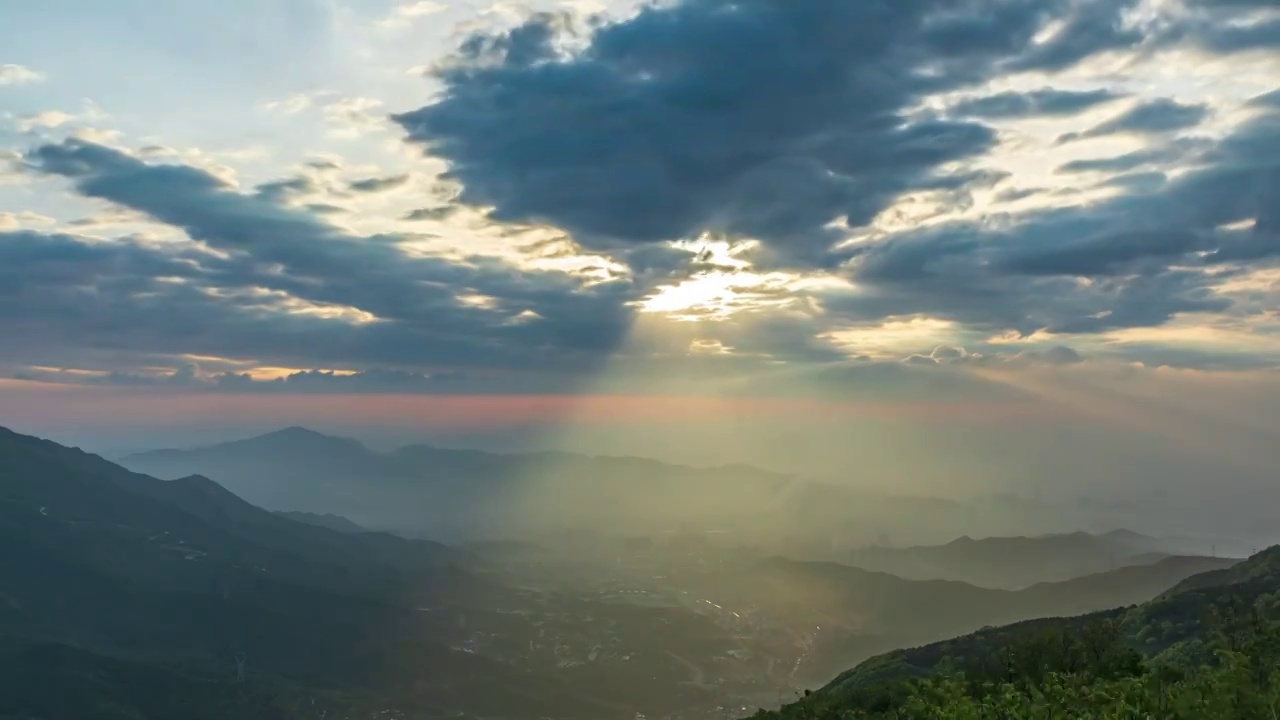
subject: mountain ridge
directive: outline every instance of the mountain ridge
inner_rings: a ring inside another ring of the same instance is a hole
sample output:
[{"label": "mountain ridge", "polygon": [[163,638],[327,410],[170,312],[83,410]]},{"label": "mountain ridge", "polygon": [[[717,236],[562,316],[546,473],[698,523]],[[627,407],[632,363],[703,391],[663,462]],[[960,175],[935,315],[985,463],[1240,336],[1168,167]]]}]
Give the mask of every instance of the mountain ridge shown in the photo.
[{"label": "mountain ridge", "polygon": [[[485,715],[528,716],[559,712],[578,718],[594,718],[617,707],[559,678],[525,672],[460,648],[458,617],[479,602],[476,593],[495,591],[456,562],[466,555],[450,550],[443,564],[431,544],[374,533],[351,535],[296,521],[250,505],[203,476],[164,481],[131,472],[82,451],[0,428],[0,583],[0,666],[14,671],[0,680],[0,717],[139,717],[137,707],[172,707],[179,699],[165,692],[193,692],[193,687],[220,687],[259,710],[252,717],[305,717],[277,704],[313,694],[331,699],[321,706],[347,711],[383,696],[430,714],[466,705]],[[426,555],[419,561],[387,554],[387,544],[411,556]],[[27,664],[34,656],[47,664],[33,675]],[[234,678],[247,660],[249,672],[243,683]],[[129,697],[149,686],[156,697]],[[12,676],[33,678],[16,684]]]},{"label": "mountain ridge", "polygon": [[[1261,621],[1253,603],[1280,596],[1280,547],[1275,545],[1225,569],[1194,575],[1175,589],[1143,603],[1076,616],[1038,618],[982,630],[947,640],[888,652],[849,668],[817,691],[777,711],[761,711],[752,717],[761,720],[792,718],[813,719],[900,717],[904,706],[915,693],[937,687],[938,678],[956,672],[957,665],[970,668],[975,680],[994,671],[1003,677],[1023,653],[1030,660],[1045,657],[1046,648],[1065,646],[1082,636],[1086,645],[1103,641],[1120,654],[1131,653],[1125,674],[1164,673],[1164,683],[1184,677],[1185,670],[1175,668],[1213,667],[1214,647],[1207,635],[1221,631],[1213,622],[1236,622],[1238,627],[1228,633],[1257,632]],[[925,699],[916,694],[914,710],[923,712],[928,703],[957,702],[960,697]],[[1022,685],[1007,685],[1005,692],[1022,691],[1044,698],[1042,690],[1028,690]],[[1236,620],[1216,620],[1221,612],[1235,613],[1231,608],[1245,608]],[[963,686],[980,698],[985,686],[976,683]],[[1033,661],[1027,671],[1038,677],[1045,671]],[[1253,652],[1272,653],[1274,642],[1254,648]],[[1005,717],[986,705],[990,713],[979,717]],[[1280,605],[1272,602],[1271,613],[1280,613]],[[1019,682],[1040,682],[1024,676]],[[1279,640],[1274,624],[1269,632]]]}]

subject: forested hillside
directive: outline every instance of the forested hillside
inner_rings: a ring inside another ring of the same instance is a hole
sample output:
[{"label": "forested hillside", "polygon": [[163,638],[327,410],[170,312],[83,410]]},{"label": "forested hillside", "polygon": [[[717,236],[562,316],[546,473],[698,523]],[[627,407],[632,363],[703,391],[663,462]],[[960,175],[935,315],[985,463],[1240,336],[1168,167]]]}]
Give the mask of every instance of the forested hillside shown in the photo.
[{"label": "forested hillside", "polygon": [[844,674],[824,688],[776,712],[757,712],[757,720],[951,719],[968,720],[1027,718],[1151,718],[1200,720],[1270,720],[1280,715],[1280,547],[1274,547],[1227,571],[1204,574],[1145,604],[1076,618],[1038,620],[983,631],[949,641],[879,656]]}]

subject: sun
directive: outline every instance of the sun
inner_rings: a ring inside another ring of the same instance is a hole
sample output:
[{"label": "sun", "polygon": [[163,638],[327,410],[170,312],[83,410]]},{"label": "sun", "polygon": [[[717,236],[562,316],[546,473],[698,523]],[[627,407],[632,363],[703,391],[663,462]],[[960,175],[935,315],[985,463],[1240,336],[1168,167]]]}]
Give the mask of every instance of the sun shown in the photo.
[{"label": "sun", "polygon": [[727,318],[742,307],[740,302],[744,296],[738,289],[745,279],[733,274],[717,271],[711,271],[672,285],[662,286],[639,304],[642,312],[667,314],[674,319],[690,320]]},{"label": "sun", "polygon": [[724,319],[740,311],[769,304],[773,300],[779,285],[785,278],[778,273],[763,274],[751,271],[751,264],[740,255],[753,247],[753,243],[733,243],[705,238],[698,241],[680,241],[673,245],[691,253],[700,269],[687,278],[671,284],[660,286],[636,304],[641,312],[665,315],[671,319],[687,321]]}]

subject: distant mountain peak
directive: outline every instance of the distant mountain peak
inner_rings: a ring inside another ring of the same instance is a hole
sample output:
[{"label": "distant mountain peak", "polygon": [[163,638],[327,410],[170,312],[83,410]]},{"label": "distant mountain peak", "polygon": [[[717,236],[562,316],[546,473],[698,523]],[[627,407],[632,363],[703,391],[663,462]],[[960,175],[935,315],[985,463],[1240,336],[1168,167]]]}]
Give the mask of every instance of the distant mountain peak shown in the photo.
[{"label": "distant mountain peak", "polygon": [[337,449],[341,451],[364,454],[369,452],[367,448],[357,440],[329,435],[298,426],[295,426],[245,439],[216,445],[208,449],[245,448],[284,450],[290,452],[319,449]]},{"label": "distant mountain peak", "polygon": [[303,437],[330,437],[319,432],[300,426],[291,426],[273,432],[267,433],[261,437],[269,437],[273,436],[284,437],[296,436]]},{"label": "distant mountain peak", "polygon": [[1104,533],[1098,537],[1115,541],[1130,542],[1135,542],[1153,540],[1150,537],[1131,530],[1121,528]]},{"label": "distant mountain peak", "polygon": [[186,486],[208,490],[217,490],[223,492],[228,492],[217,482],[204,475],[198,474],[193,474],[170,481],[173,483]]},{"label": "distant mountain peak", "polygon": [[300,426],[293,426],[250,438],[252,440],[321,441],[332,441],[348,443],[354,443],[358,441],[328,435]]},{"label": "distant mountain peak", "polygon": [[[248,508],[257,511],[259,510],[219,483],[202,474],[193,474],[170,481],[166,483],[181,494],[199,502],[226,509],[233,508],[242,510]],[[184,509],[191,510],[190,506]],[[171,494],[170,498],[176,497]]]}]

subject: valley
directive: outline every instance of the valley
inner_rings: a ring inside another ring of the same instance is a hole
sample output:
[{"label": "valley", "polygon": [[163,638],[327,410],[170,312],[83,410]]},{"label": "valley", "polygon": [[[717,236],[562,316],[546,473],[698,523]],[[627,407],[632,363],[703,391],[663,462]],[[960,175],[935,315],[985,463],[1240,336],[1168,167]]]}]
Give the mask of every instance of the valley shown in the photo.
[{"label": "valley", "polygon": [[[0,560],[0,630],[12,663],[33,653],[59,658],[54,667],[99,666],[123,674],[83,702],[108,702],[133,672],[171,673],[227,690],[227,703],[266,703],[288,717],[309,717],[318,687],[324,708],[356,717],[374,704],[405,717],[460,714],[478,718],[663,718],[693,720],[741,717],[758,707],[778,707],[872,656],[999,625],[1048,616],[1076,615],[1140,603],[1205,572],[1228,572],[1237,559],[1158,553],[1159,540],[1131,533],[996,539],[940,546],[856,551],[850,557],[874,557],[881,569],[904,553],[902,576],[827,560],[793,560],[683,520],[675,529],[651,534],[570,528],[547,529],[513,540],[474,540],[451,545],[368,530],[339,515],[260,509],[202,474],[162,480],[126,470],[97,456],[5,431],[0,439],[0,531],[13,551]],[[1022,546],[1024,561],[1003,564],[1012,577],[1022,568],[1080,568],[1120,553],[1131,565],[1012,589],[940,578],[918,579],[921,555],[949,554],[934,570],[965,575],[1009,557],[1007,544]],[[54,702],[23,690],[24,703]]]}]

